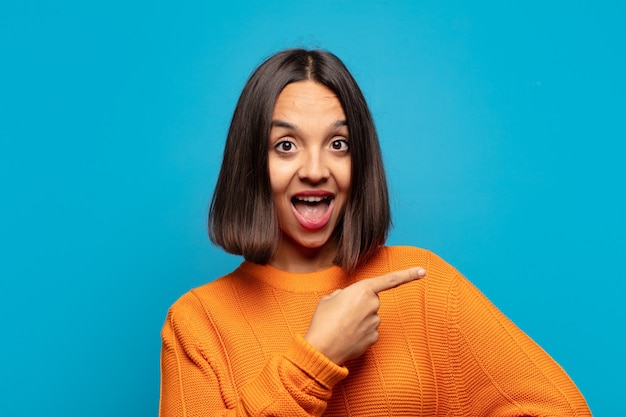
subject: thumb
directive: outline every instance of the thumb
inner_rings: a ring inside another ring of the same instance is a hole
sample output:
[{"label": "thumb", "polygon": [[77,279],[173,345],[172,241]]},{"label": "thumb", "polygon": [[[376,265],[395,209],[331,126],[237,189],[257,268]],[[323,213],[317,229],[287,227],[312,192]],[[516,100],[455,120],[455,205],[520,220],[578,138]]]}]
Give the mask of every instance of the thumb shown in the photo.
[{"label": "thumb", "polygon": [[322,297],[322,300],[329,300],[333,298],[339,293],[343,290],[340,289],[336,289],[338,290],[335,290],[331,293]]}]

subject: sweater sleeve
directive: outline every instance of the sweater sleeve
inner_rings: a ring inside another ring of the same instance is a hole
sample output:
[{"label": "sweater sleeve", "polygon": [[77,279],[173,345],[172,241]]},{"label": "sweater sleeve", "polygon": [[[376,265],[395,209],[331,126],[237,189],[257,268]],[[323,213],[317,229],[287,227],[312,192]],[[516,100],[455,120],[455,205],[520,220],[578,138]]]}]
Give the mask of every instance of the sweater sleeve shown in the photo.
[{"label": "sweater sleeve", "polygon": [[259,375],[239,388],[234,386],[227,357],[218,340],[213,344],[199,338],[195,321],[187,316],[186,312],[177,310],[175,305],[170,309],[162,332],[160,417],[233,416],[320,416],[324,411],[335,384],[347,376],[348,370],[335,364],[311,346],[301,336],[296,335],[288,349],[282,354],[269,358]]},{"label": "sweater sleeve", "polygon": [[459,406],[463,411],[462,415],[501,416],[592,416],[583,397],[566,373],[553,359],[497,309],[482,293],[456,272],[450,284],[449,303],[449,314],[451,327],[449,331],[450,355]]}]

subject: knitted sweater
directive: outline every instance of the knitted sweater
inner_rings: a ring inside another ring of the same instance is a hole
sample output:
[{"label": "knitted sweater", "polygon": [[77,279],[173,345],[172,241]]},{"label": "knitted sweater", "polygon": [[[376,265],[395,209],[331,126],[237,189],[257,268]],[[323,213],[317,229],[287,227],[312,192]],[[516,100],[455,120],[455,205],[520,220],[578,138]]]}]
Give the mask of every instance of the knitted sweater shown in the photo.
[{"label": "knitted sweater", "polygon": [[[585,400],[564,371],[536,344],[501,313],[473,286],[452,267],[431,252],[412,247],[386,247],[350,277],[339,266],[312,273],[289,273],[272,267],[245,262],[232,273],[185,294],[170,308],[162,333],[162,370],[160,416],[343,416],[591,416]],[[379,340],[360,357],[338,367],[303,339],[318,301],[324,295],[362,279],[414,266],[423,266],[427,271],[427,277],[381,293]]]}]

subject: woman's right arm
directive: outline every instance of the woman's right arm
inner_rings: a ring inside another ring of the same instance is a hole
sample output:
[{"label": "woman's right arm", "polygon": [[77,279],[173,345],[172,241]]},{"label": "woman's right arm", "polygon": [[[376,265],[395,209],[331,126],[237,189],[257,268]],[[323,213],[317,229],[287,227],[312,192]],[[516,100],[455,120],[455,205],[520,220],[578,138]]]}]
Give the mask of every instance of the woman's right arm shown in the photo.
[{"label": "woman's right arm", "polygon": [[226,355],[218,349],[210,351],[209,347],[200,343],[195,330],[185,318],[184,314],[171,309],[162,331],[160,417],[225,416],[318,416],[323,413],[330,398],[333,386],[347,375],[348,370],[335,364],[315,349],[297,334],[286,352],[269,359],[257,377],[239,388],[233,385]]},{"label": "woman's right arm", "polygon": [[228,355],[218,333],[206,330],[212,326],[210,320],[198,325],[197,317],[206,315],[193,296],[182,297],[170,310],[162,332],[161,381],[160,417],[220,416],[318,416],[323,413],[331,396],[333,386],[348,375],[348,370],[341,366],[346,360],[359,356],[378,339],[378,293],[423,277],[426,272],[421,266],[359,281],[320,300],[305,337],[296,334],[285,353],[270,358],[257,376],[241,387],[234,386]]}]

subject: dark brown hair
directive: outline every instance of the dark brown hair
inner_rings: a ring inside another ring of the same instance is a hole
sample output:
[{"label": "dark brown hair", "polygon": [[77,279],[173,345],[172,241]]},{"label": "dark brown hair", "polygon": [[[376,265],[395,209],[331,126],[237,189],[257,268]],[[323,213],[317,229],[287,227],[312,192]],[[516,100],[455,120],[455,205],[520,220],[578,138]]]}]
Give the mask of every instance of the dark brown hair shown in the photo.
[{"label": "dark brown hair", "polygon": [[226,142],[222,165],[210,206],[209,219],[209,235],[212,241],[230,253],[242,255],[246,260],[266,265],[276,249],[280,236],[280,231],[274,205],[268,172],[268,143],[273,111],[277,97],[286,85],[297,81],[312,80],[325,86],[335,93],[343,107],[349,129],[351,164],[352,168],[350,192],[343,216],[335,231],[338,241],[338,252],[334,262],[350,272],[372,255],[385,242],[391,222],[387,184],[377,135],[371,115],[361,90],[348,70],[336,56],[326,51],[316,50],[290,49],[273,55],[257,68],[245,85],[234,112]]}]

